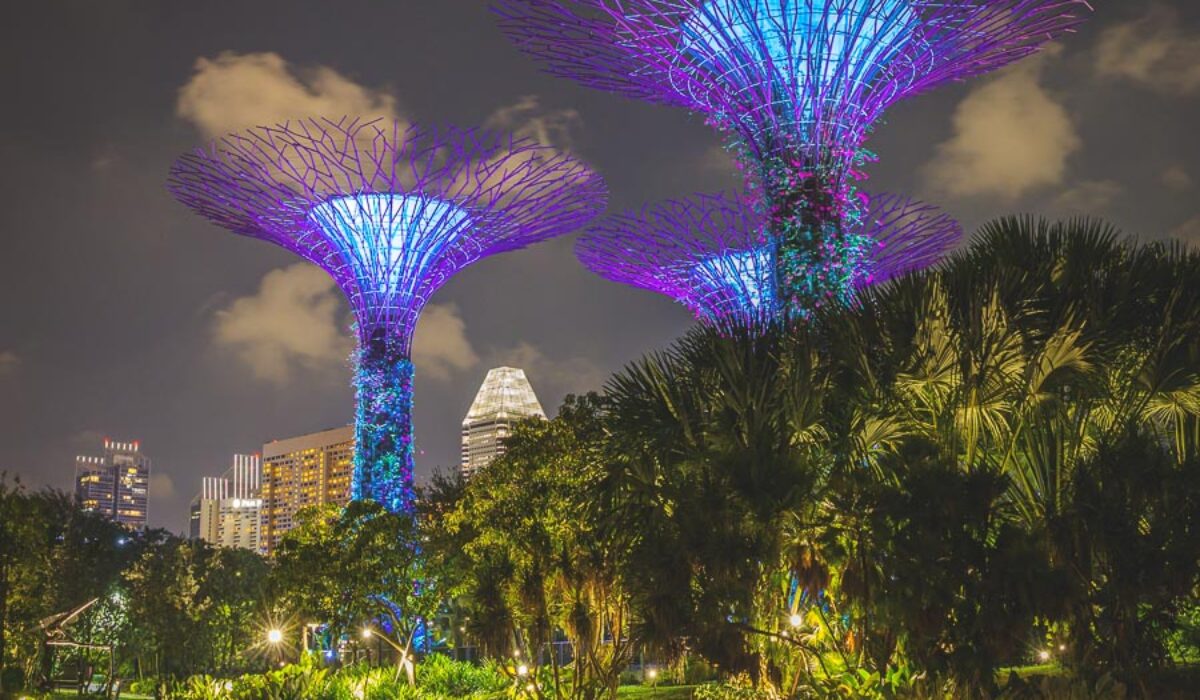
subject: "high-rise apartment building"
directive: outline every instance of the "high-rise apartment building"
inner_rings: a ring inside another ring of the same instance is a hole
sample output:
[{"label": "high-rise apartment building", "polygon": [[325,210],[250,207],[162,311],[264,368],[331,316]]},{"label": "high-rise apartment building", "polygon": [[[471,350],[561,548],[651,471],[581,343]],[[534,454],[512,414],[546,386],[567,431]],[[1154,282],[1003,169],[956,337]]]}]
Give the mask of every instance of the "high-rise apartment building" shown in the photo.
[{"label": "high-rise apartment building", "polygon": [[303,508],[328,504],[343,506],[349,501],[353,467],[354,445],[353,427],[347,426],[307,435],[270,442],[263,446],[262,497],[262,548],[268,554],[273,553],[283,535],[297,524],[296,515]]},{"label": "high-rise apartment building", "polygon": [[222,477],[203,477],[202,490],[192,502],[190,530],[193,537],[221,547],[237,547],[261,552],[261,472],[259,455],[236,454],[233,459],[233,464]]},{"label": "high-rise apartment building", "polygon": [[195,540],[202,539],[201,534],[201,515],[202,507],[201,500],[201,495],[197,495],[190,504],[189,509],[189,539]]},{"label": "high-rise apartment building", "polygon": [[84,509],[102,514],[114,521],[134,529],[144,528],[147,524],[148,506],[148,496],[151,462],[140,450],[139,442],[118,442],[105,438],[103,456],[77,456],[75,462],[75,486],[76,494]]},{"label": "high-rise apartment building", "polygon": [[195,501],[198,514],[198,534],[197,538],[213,544],[219,544],[219,505],[221,500],[228,496],[228,482],[222,477],[202,477],[202,492],[197,497]]},{"label": "high-rise apartment building", "polygon": [[504,441],[510,433],[513,423],[532,418],[546,419],[545,414],[523,370],[509,367],[498,367],[489,371],[474,400],[462,424],[462,445],[461,470],[464,477],[469,478],[504,453]]}]

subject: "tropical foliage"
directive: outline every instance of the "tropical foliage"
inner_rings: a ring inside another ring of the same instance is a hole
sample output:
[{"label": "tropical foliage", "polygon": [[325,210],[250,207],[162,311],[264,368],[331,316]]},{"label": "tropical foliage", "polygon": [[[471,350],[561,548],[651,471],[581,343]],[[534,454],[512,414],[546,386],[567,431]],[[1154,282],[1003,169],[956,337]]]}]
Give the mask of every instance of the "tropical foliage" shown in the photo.
[{"label": "tropical foliage", "polygon": [[[144,676],[169,697],[518,697],[591,700],[617,697],[621,684],[703,683],[697,698],[1163,697],[1195,680],[1183,666],[1200,658],[1200,256],[1176,244],[1136,244],[1099,223],[1004,219],[982,229],[973,245],[935,269],[864,292],[848,307],[827,308],[796,327],[720,332],[696,329],[668,348],[631,363],[601,393],[567,399],[555,419],[518,425],[506,443],[507,453],[469,481],[439,476],[420,495],[416,519],[367,503],[305,512],[272,563],[151,532],[133,534],[80,511],[68,498],[0,482],[0,653],[31,679],[51,660],[40,650],[38,620],[97,598],[78,624],[88,640],[114,644],[123,676]],[[321,667],[303,648],[368,657],[374,664]],[[269,625],[287,630],[287,643],[263,644]],[[481,657],[483,665],[452,661],[433,650]],[[282,659],[304,662],[263,673]]]},{"label": "tropical foliage", "polygon": [[[828,310],[799,328],[719,333],[698,328],[670,348],[633,363],[610,381],[603,397],[588,397],[600,425],[584,445],[559,440],[573,414],[516,432],[510,453],[467,487],[440,527],[469,536],[436,540],[465,547],[472,560],[460,592],[469,607],[498,603],[489,618],[509,634],[520,634],[524,615],[539,619],[541,640],[567,622],[543,611],[571,609],[574,600],[568,589],[521,585],[570,560],[541,533],[587,532],[598,538],[602,574],[628,605],[621,627],[639,651],[667,661],[697,653],[725,673],[739,674],[755,693],[880,696],[914,693],[996,694],[1005,679],[998,669],[1051,657],[1083,677],[1134,683],[1170,661],[1168,646],[1186,638],[1198,586],[1200,506],[1200,257],[1175,244],[1136,245],[1100,223],[1006,219],[984,228],[973,246],[936,270],[865,293],[850,307]],[[569,484],[569,498],[548,507],[549,481]]]}]

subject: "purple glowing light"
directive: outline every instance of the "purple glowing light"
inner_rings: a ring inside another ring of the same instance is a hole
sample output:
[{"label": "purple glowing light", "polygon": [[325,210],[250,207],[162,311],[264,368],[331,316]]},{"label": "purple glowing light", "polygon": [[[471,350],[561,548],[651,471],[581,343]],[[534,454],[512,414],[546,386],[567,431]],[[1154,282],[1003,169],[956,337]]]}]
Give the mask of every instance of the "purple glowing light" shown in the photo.
[{"label": "purple glowing light", "polygon": [[411,342],[419,314],[433,293],[457,271],[483,257],[570,232],[591,220],[604,208],[607,192],[600,177],[577,159],[531,141],[460,128],[430,131],[395,123],[313,119],[236,133],[176,161],[167,183],[175,198],[211,221],[235,233],[275,243],[318,265],[332,276],[349,301],[358,335],[355,377],[356,394],[354,499],[371,498],[394,512],[411,512],[413,505],[412,379]]},{"label": "purple glowing light", "polygon": [[[762,216],[740,199],[726,194],[704,195],[661,203],[608,218],[590,227],[575,249],[583,265],[606,279],[664,294],[687,307],[700,321],[721,328],[770,325],[779,319],[780,304],[776,288],[775,251]],[[881,195],[871,199],[859,223],[849,233],[869,240],[857,288],[879,283],[932,264],[961,242],[962,230],[958,223],[935,207],[893,195]]]},{"label": "purple glowing light", "polygon": [[596,88],[642,100],[679,106],[702,114],[728,138],[761,214],[769,214],[765,233],[776,255],[775,285],[784,316],[801,320],[823,305],[852,297],[864,252],[852,233],[860,214],[853,203],[861,163],[868,159],[863,147],[869,132],[893,103],[939,84],[988,72],[1023,57],[1080,23],[1090,7],[1085,0],[492,0],[502,29],[522,51],[540,60],[550,72]]},{"label": "purple glowing light", "polygon": [[599,176],[575,158],[531,141],[469,129],[447,128],[437,132],[393,122],[313,119],[232,134],[203,149],[181,157],[171,170],[168,186],[177,199],[215,223],[234,232],[278,244],[326,270],[345,293],[355,317],[360,343],[385,337],[407,353],[419,314],[434,292],[462,268],[486,256],[515,249],[574,230],[595,217],[605,206],[606,190]]},{"label": "purple glowing light", "polygon": [[709,115],[718,126],[737,135],[756,155],[767,155],[781,138],[829,149],[856,149],[889,105],[942,83],[988,72],[1023,57],[1078,25],[1091,7],[1083,0],[492,0],[503,30],[521,50],[540,60],[551,73],[597,88],[642,100],[676,105]]}]

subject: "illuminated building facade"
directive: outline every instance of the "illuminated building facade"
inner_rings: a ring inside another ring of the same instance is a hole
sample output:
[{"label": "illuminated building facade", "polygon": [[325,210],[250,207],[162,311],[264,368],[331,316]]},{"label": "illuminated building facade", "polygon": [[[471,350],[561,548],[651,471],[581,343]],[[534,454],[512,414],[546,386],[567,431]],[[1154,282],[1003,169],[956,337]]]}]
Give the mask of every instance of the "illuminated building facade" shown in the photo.
[{"label": "illuminated building facade", "polygon": [[464,477],[469,478],[505,452],[504,441],[510,434],[513,424],[521,420],[533,418],[545,419],[546,415],[523,370],[509,367],[500,367],[489,370],[462,424],[462,459],[460,468]]},{"label": "illuminated building facade", "polygon": [[76,495],[85,510],[101,513],[113,521],[134,529],[146,528],[148,512],[148,496],[151,465],[151,460],[141,452],[139,442],[117,442],[105,438],[103,456],[77,456],[75,463],[75,485]]},{"label": "illuminated building facade", "polygon": [[261,550],[271,555],[284,534],[295,526],[297,513],[304,508],[332,503],[341,506],[349,502],[354,468],[354,428],[347,426],[297,437],[273,441],[263,446],[261,492]]},{"label": "illuminated building facade", "polygon": [[261,488],[261,469],[259,455],[234,455],[232,467],[221,477],[203,477],[201,493],[192,501],[190,531],[193,538],[203,540],[220,547],[235,547],[257,551],[261,551],[261,536],[262,502],[260,494]]}]

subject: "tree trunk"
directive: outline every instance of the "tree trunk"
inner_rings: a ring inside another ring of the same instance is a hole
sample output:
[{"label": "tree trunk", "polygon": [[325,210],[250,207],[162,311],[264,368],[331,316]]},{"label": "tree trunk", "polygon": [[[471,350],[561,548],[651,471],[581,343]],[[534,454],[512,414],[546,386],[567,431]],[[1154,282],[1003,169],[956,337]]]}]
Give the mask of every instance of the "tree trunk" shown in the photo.
[{"label": "tree trunk", "polygon": [[816,309],[831,303],[848,301],[868,271],[864,269],[868,241],[852,226],[860,210],[850,178],[851,163],[842,154],[810,153],[804,148],[796,148],[768,157],[760,166],[761,207],[767,217],[768,234],[774,247],[776,271],[775,282],[779,313],[786,319],[808,318]]},{"label": "tree trunk", "polygon": [[355,430],[356,441],[354,478],[352,489],[353,499],[373,499],[392,512],[412,512],[414,497],[413,489],[412,398],[413,365],[400,341],[393,338],[379,337],[363,344],[358,351],[355,381],[357,396]]}]

